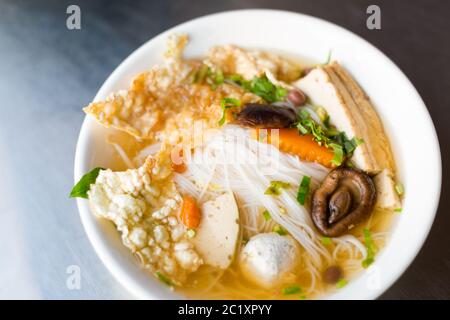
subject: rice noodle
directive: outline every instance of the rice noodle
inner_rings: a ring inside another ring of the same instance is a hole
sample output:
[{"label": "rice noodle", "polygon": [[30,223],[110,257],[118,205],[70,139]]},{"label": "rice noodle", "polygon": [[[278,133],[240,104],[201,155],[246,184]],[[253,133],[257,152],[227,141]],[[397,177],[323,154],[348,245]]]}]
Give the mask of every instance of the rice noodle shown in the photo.
[{"label": "rice noodle", "polygon": [[[309,214],[306,208],[297,202],[295,192],[302,177],[306,175],[311,177],[313,186],[317,185],[328,173],[328,169],[316,164],[303,162],[297,157],[280,152],[277,148],[269,144],[261,143],[251,138],[248,131],[240,127],[234,126],[229,126],[217,132],[207,141],[202,146],[195,148],[191,158],[187,162],[187,169],[185,173],[176,175],[175,180],[182,192],[186,192],[198,198],[200,203],[214,197],[218,191],[211,191],[209,187],[213,185],[218,185],[233,192],[240,205],[244,232],[249,237],[260,232],[270,232],[276,222],[289,232],[308,253],[315,267],[321,267],[324,258],[327,262],[332,258],[321,242],[321,238],[315,231]],[[284,181],[290,183],[292,188],[283,191],[279,198],[263,194],[273,180]],[[274,222],[267,223],[261,213],[268,209]]]},{"label": "rice noodle", "polygon": [[126,153],[120,145],[116,143],[111,143],[115,149],[117,153],[123,161],[125,165],[126,165],[128,169],[134,169],[135,167],[135,166]]}]

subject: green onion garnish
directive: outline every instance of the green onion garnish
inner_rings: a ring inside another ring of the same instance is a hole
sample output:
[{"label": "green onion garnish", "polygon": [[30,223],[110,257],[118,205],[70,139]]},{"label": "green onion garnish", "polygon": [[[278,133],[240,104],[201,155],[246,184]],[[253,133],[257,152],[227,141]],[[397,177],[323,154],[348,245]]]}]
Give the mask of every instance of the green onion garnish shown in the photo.
[{"label": "green onion garnish", "polygon": [[302,292],[302,290],[300,286],[298,285],[293,285],[285,288],[283,288],[282,293],[284,295],[290,295]]},{"label": "green onion garnish", "polygon": [[333,148],[334,156],[331,162],[333,164],[337,166],[341,165],[343,161],[344,157],[344,152],[342,146],[339,145],[335,143],[333,143],[329,145]]},{"label": "green onion garnish", "polygon": [[336,287],[339,289],[340,289],[346,286],[348,282],[347,281],[347,280],[343,278],[341,279],[336,283]]},{"label": "green onion garnish", "polygon": [[264,194],[269,195],[280,195],[282,191],[283,187],[285,189],[290,187],[290,184],[282,181],[272,181],[271,180],[270,185],[266,190]]},{"label": "green onion garnish", "polygon": [[299,119],[295,124],[300,134],[306,135],[307,134],[311,134],[319,145],[323,145],[328,148],[333,149],[334,155],[332,162],[335,166],[340,166],[346,158],[350,158],[356,148],[365,141],[356,137],[348,139],[345,133],[337,131],[330,123],[330,119],[325,110],[321,111],[323,107],[318,107],[317,110],[319,110],[322,115],[324,125],[322,126],[312,119],[307,110],[301,110],[299,113]]},{"label": "green onion garnish", "polygon": [[232,98],[223,98],[220,103],[222,110],[222,117],[219,121],[219,126],[221,126],[225,123],[226,119],[226,110],[235,107],[239,107],[241,104],[240,100]]},{"label": "green onion garnish", "polygon": [[297,195],[297,201],[302,205],[306,204],[305,203],[306,197],[307,197],[309,193],[310,187],[311,178],[308,176],[303,176],[301,183],[300,183]]},{"label": "green onion garnish", "polygon": [[263,216],[266,221],[267,221],[271,220],[271,216],[268,210],[266,210],[263,212]]},{"label": "green onion garnish", "polygon": [[394,211],[395,212],[399,213],[402,212],[402,208],[395,208]]},{"label": "green onion garnish", "polygon": [[367,258],[362,261],[362,265],[364,268],[368,268],[374,261],[376,259],[374,259],[376,252],[377,249],[373,243],[370,231],[366,228],[364,228],[363,231],[364,236],[364,240],[367,251]]},{"label": "green onion garnish", "polygon": [[331,238],[327,237],[322,237],[322,244],[324,245],[328,245],[332,244],[332,242]]},{"label": "green onion garnish", "polygon": [[159,271],[157,271],[156,270],[155,275],[160,281],[169,286],[174,286],[173,282],[163,274]]},{"label": "green onion garnish", "polygon": [[273,232],[274,232],[282,236],[284,236],[288,234],[286,230],[282,227],[278,225],[276,225],[275,227],[274,225]]}]

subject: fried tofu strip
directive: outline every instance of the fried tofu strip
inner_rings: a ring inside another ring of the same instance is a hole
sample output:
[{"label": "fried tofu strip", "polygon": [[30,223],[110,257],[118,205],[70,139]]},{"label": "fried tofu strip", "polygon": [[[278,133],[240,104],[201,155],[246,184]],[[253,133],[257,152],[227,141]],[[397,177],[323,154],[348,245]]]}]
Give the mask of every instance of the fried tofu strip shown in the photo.
[{"label": "fried tofu strip", "polygon": [[311,99],[312,103],[323,107],[329,114],[331,121],[339,131],[344,131],[348,137],[356,137],[361,138],[365,141],[354,152],[352,160],[357,167],[374,176],[378,194],[377,205],[382,208],[393,209],[400,206],[400,200],[394,189],[395,181],[395,166],[390,144],[378,115],[369,98],[348,72],[335,61],[330,64],[316,67],[306,76],[293,84],[300,89]]},{"label": "fried tofu strip", "polygon": [[379,117],[367,96],[347,71],[346,71],[336,62],[332,62],[331,64],[317,67],[311,71],[308,75],[296,82],[295,85],[299,88],[310,98],[312,102],[325,108],[329,115],[332,123],[336,126],[338,130],[343,131],[350,137],[356,137],[364,139],[365,143],[361,144],[355,151],[352,160],[359,168],[371,174],[376,174],[384,169],[388,169],[394,173],[395,169],[394,162],[389,142]]}]

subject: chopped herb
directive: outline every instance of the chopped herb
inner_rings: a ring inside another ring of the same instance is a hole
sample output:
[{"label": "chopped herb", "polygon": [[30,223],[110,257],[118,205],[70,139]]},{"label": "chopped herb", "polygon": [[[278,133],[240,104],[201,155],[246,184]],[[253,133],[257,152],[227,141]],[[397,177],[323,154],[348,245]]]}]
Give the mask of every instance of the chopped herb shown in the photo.
[{"label": "chopped herb", "polygon": [[302,205],[306,204],[305,203],[306,197],[307,197],[309,193],[310,187],[311,178],[308,176],[303,176],[301,183],[300,183],[297,195],[297,201]]},{"label": "chopped herb", "polygon": [[343,161],[344,157],[344,152],[342,146],[335,143],[329,145],[333,148],[334,155],[332,160],[331,163],[337,166],[341,165]]},{"label": "chopped herb", "polygon": [[224,77],[223,73],[219,68],[214,75],[214,83],[217,85],[219,85],[223,83],[224,81]]},{"label": "chopped herb", "polygon": [[350,158],[357,146],[364,142],[363,140],[355,137],[352,139],[348,139],[344,132],[338,132],[329,122],[329,118],[325,111],[321,113],[324,118],[324,126],[320,125],[311,118],[307,110],[302,110],[299,114],[299,119],[295,125],[301,134],[311,134],[319,145],[324,145],[332,150],[333,148],[334,156],[331,164],[338,166],[342,164],[346,158]]},{"label": "chopped herb", "polygon": [[79,181],[73,188],[70,193],[70,197],[75,198],[73,197],[87,198],[85,199],[89,198],[87,193],[90,189],[91,184],[94,184],[98,175],[99,175],[100,170],[105,170],[102,168],[98,167],[83,175],[82,177]]},{"label": "chopped herb", "polygon": [[275,97],[277,102],[278,101],[282,101],[285,97],[287,95],[288,91],[286,88],[280,86],[276,86]]},{"label": "chopped herb", "polygon": [[204,81],[208,74],[209,72],[210,74],[210,69],[207,65],[203,64],[200,69],[196,72],[194,79],[195,84],[196,83],[200,83]]},{"label": "chopped herb", "polygon": [[328,245],[332,244],[332,242],[331,238],[327,237],[322,237],[322,244],[324,245]]},{"label": "chopped herb", "polygon": [[398,182],[397,182],[395,186],[395,189],[398,195],[401,196],[404,194],[404,188],[402,183]]},{"label": "chopped herb", "polygon": [[225,78],[223,72],[219,69],[213,72],[213,70],[208,66],[204,64],[200,67],[200,68],[196,73],[194,77],[194,83],[201,83],[205,82],[211,85],[211,88],[214,90],[225,81]]},{"label": "chopped herb", "polygon": [[318,116],[323,123],[326,129],[327,128],[329,127],[329,125],[330,118],[326,110],[321,106],[317,106],[315,109],[316,112]]},{"label": "chopped herb", "polygon": [[195,237],[196,233],[197,232],[193,229],[188,229],[187,232],[186,231],[188,237],[191,238]]},{"label": "chopped herb", "polygon": [[293,285],[288,287],[287,287],[282,290],[282,294],[285,295],[290,295],[295,294],[303,292],[302,291],[301,287],[298,285]]},{"label": "chopped herb", "polygon": [[352,162],[348,161],[347,160],[346,165],[348,168],[353,168],[354,166],[354,164]]},{"label": "chopped herb", "polygon": [[346,279],[343,278],[341,279],[336,283],[336,287],[339,289],[340,289],[346,286],[348,282]]},{"label": "chopped herb", "polygon": [[235,83],[240,85],[242,81],[244,81],[243,77],[241,75],[237,74],[230,74],[232,75],[228,75],[225,80],[227,80]]},{"label": "chopped herb", "polygon": [[299,298],[301,300],[306,300],[307,298],[307,296],[305,295],[300,295]]},{"label": "chopped herb", "polygon": [[278,225],[276,225],[275,227],[274,225],[273,232],[274,232],[282,236],[284,236],[288,234],[286,230],[282,227]]},{"label": "chopped herb", "polygon": [[272,181],[271,180],[270,185],[266,190],[264,194],[269,195],[280,195],[283,188],[285,189],[290,187],[290,184],[282,181]]},{"label": "chopped herb", "polygon": [[241,76],[236,74],[225,76],[225,81],[231,82],[235,84],[240,86],[247,91],[249,91],[262,98],[266,101],[270,103],[278,101],[283,101],[288,92],[286,88],[274,84],[269,80],[265,74],[260,77],[255,77],[250,81],[246,80]]},{"label": "chopped herb", "polygon": [[241,104],[240,100],[232,98],[223,98],[220,103],[222,110],[222,118],[220,119],[218,124],[221,126],[225,123],[226,119],[226,110],[235,107],[239,107]]},{"label": "chopped herb", "polygon": [[173,282],[167,277],[159,271],[157,271],[156,270],[155,275],[160,281],[169,286],[174,286]]},{"label": "chopped herb", "polygon": [[364,228],[363,231],[364,236],[364,240],[367,251],[367,255],[366,259],[362,261],[362,265],[364,268],[368,268],[374,261],[374,257],[377,249],[376,248],[372,240],[370,231],[366,228]]},{"label": "chopped herb", "polygon": [[402,212],[402,208],[397,208],[393,210],[395,211],[393,212],[397,212],[398,213]]},{"label": "chopped herb", "polygon": [[264,219],[267,221],[271,220],[271,216],[268,210],[265,210],[263,213]]}]

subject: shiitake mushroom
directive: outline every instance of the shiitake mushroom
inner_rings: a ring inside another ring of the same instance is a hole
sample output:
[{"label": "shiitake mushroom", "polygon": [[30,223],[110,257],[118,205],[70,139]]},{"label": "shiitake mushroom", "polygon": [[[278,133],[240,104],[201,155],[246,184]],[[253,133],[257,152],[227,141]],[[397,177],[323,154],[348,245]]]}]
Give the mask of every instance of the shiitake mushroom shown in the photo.
[{"label": "shiitake mushroom", "polygon": [[236,117],[236,122],[243,126],[254,128],[286,128],[291,126],[297,119],[296,112],[292,108],[277,106],[266,104],[249,103],[245,105],[241,112],[238,113]]},{"label": "shiitake mushroom", "polygon": [[366,219],[372,213],[376,198],[376,190],[372,179],[365,173],[359,170],[351,168],[341,167],[333,170],[329,173],[320,186],[314,193],[312,199],[312,219],[316,227],[324,236],[333,237],[341,236],[354,226]]}]

